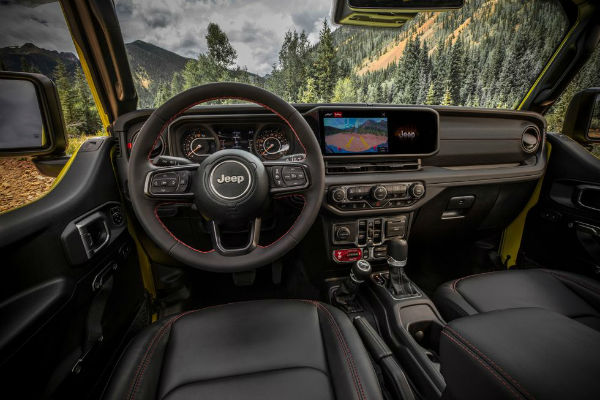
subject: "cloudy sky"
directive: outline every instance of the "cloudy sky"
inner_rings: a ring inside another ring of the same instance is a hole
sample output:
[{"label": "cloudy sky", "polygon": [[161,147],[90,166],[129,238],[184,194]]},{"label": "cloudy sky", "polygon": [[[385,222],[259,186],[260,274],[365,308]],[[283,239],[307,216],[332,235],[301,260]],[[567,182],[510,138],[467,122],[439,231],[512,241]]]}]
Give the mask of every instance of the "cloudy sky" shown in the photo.
[{"label": "cloudy sky", "polygon": [[[331,0],[114,0],[125,41],[143,40],[188,57],[197,57],[198,53],[206,51],[205,35],[208,22],[215,22],[226,32],[238,54],[238,65],[247,67],[249,71],[264,74],[270,72],[272,64],[277,60],[277,55],[285,32],[290,29],[305,30],[312,42],[316,41],[323,18],[330,16]],[[31,42],[41,47],[61,51],[74,51],[57,3],[44,4],[33,7],[26,4],[45,2],[38,0],[15,2],[8,0],[0,0],[0,47]]]}]

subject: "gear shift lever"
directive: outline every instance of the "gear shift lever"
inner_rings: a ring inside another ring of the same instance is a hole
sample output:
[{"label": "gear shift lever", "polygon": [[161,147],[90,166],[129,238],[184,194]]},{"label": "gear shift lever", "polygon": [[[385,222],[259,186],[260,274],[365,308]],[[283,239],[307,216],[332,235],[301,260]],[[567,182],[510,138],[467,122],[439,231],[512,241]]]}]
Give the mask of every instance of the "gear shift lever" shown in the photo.
[{"label": "gear shift lever", "polygon": [[352,266],[349,276],[343,281],[338,289],[334,292],[333,297],[335,303],[346,310],[346,312],[351,312],[352,310],[357,308],[353,304],[360,285],[369,277],[372,271],[370,263],[365,260],[357,260]]},{"label": "gear shift lever", "polygon": [[405,267],[407,263],[408,249],[408,245],[406,240],[398,238],[394,238],[389,241],[387,246],[388,262],[390,277],[390,285],[389,289],[393,295],[400,298],[405,297],[412,297],[418,293],[405,273]]}]

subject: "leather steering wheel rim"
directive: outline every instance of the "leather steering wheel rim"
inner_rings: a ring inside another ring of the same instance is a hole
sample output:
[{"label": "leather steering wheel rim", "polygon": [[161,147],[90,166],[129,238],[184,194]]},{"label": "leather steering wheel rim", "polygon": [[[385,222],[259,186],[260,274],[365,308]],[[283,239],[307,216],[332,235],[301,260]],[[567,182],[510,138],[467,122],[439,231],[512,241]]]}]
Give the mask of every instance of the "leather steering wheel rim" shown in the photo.
[{"label": "leather steering wheel rim", "polygon": [[[310,126],[298,111],[284,100],[269,91],[246,84],[225,82],[208,84],[192,88],[177,95],[155,110],[142,126],[130,155],[128,173],[128,189],[135,214],[145,231],[156,244],[171,256],[187,266],[215,272],[234,272],[252,269],[269,264],[280,258],[296,246],[306,234],[317,217],[321,204],[324,191],[325,169],[319,143]],[[169,124],[193,106],[217,99],[237,99],[258,104],[276,115],[288,125],[306,154],[303,164],[309,172],[309,186],[296,195],[304,198],[304,206],[297,219],[285,234],[269,245],[256,247],[246,254],[232,255],[225,255],[215,250],[207,251],[198,250],[178,239],[159,218],[157,208],[162,203],[148,197],[146,187],[148,174],[157,168],[151,163],[150,154],[152,147]]]}]

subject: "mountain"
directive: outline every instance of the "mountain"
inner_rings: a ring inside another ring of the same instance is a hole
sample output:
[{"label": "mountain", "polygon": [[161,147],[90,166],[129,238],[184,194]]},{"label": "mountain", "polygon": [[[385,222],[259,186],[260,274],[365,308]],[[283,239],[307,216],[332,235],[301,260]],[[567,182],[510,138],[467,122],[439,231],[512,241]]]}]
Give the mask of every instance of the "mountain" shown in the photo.
[{"label": "mountain", "polygon": [[54,77],[54,71],[58,63],[62,61],[69,76],[74,76],[76,69],[80,68],[80,63],[76,55],[70,52],[61,52],[40,48],[31,43],[27,43],[21,46],[12,46],[0,48],[0,68],[9,71],[20,71],[39,72],[53,79]]},{"label": "mountain", "polygon": [[[147,89],[152,82],[170,82],[174,74],[182,71],[186,64],[190,59],[149,43],[139,40],[125,44],[132,73],[138,80],[141,86]],[[147,75],[142,77],[141,75]]]}]

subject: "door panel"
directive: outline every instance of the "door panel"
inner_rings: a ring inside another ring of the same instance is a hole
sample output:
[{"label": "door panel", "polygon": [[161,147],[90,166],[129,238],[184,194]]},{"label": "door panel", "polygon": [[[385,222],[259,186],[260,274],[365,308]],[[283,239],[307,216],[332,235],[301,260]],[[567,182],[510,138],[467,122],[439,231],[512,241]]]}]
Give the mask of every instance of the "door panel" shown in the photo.
[{"label": "door panel", "polygon": [[110,158],[113,139],[107,138],[93,139],[94,145],[84,144],[65,175],[53,190],[37,201],[0,216],[0,249],[2,277],[0,281],[0,317],[3,322],[0,326],[0,374],[5,393],[20,393],[22,398],[84,398],[100,391],[96,384],[111,360],[128,338],[128,330],[145,303],[145,294],[141,281],[135,246],[127,230],[124,210]]},{"label": "door panel", "polygon": [[548,134],[548,140],[553,147],[539,202],[528,214],[522,249],[522,254],[528,259],[544,267],[562,269],[598,277],[600,272],[600,160],[579,144],[564,135]]}]

